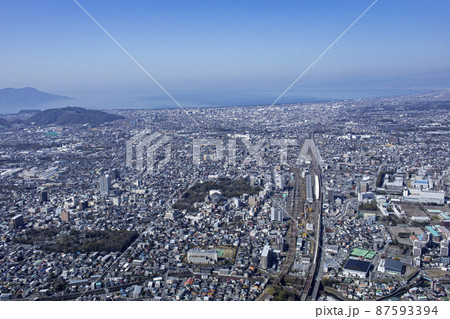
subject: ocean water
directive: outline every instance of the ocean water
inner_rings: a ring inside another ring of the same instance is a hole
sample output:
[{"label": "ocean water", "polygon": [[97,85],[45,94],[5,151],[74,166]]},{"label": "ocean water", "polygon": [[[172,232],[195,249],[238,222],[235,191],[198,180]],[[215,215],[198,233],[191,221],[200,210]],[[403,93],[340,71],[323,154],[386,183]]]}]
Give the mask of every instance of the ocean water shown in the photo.
[{"label": "ocean water", "polygon": [[[33,105],[25,105],[21,107],[8,108],[4,107],[0,110],[0,114],[8,114],[15,113],[23,109],[40,109],[40,110],[70,106],[76,106],[91,109],[141,109],[174,108],[178,107],[168,96],[163,93],[153,94],[146,94],[146,92],[140,92],[136,94],[132,94],[112,92],[110,93],[106,92],[85,96],[82,92],[74,95],[66,94],[72,99],[68,100],[56,101]],[[189,108],[194,107],[211,107],[234,106],[257,105],[269,105],[273,103],[282,92],[274,91],[198,91],[178,92],[170,92],[179,103],[183,107]],[[321,90],[317,89],[308,91],[290,91],[276,103],[279,104],[326,101],[375,97],[398,96],[425,92],[428,90],[408,89],[383,89],[361,90]]]}]

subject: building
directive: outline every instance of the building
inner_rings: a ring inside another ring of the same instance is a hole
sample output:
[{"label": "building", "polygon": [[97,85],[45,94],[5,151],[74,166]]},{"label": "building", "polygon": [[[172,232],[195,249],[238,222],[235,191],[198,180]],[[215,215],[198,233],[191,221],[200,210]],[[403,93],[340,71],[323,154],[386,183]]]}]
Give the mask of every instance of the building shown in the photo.
[{"label": "building", "polygon": [[413,256],[416,257],[420,257],[422,253],[422,248],[420,247],[414,247],[413,250]]},{"label": "building", "polygon": [[261,257],[261,268],[266,269],[268,269],[270,266],[270,250],[271,250],[269,245],[265,245],[262,252]]},{"label": "building", "polygon": [[108,196],[110,191],[111,185],[111,180],[109,175],[101,177],[100,176],[99,182],[99,186],[100,194],[104,196]]},{"label": "building", "polygon": [[425,190],[413,188],[406,188],[403,192],[403,201],[412,202],[429,203],[444,204],[445,202],[445,192],[443,191],[437,191]]},{"label": "building", "polygon": [[164,216],[164,219],[175,220],[181,218],[183,216],[181,211],[177,209],[172,209],[174,210],[167,211]]},{"label": "building", "polygon": [[426,226],[426,228],[431,235],[431,238],[433,242],[440,242],[441,238],[441,235],[431,226]]},{"label": "building", "polygon": [[395,275],[400,275],[405,272],[405,267],[402,262],[397,260],[391,259],[381,259],[379,264],[378,267],[378,271],[384,272]]},{"label": "building", "polygon": [[334,202],[334,190],[330,189],[326,189],[326,197],[329,203],[330,201],[330,203]]},{"label": "building", "polygon": [[113,197],[113,205],[116,206],[121,206],[121,198],[119,197]]},{"label": "building", "polygon": [[216,250],[196,249],[190,249],[187,255],[187,259],[189,263],[200,264],[214,264],[218,259],[218,255]]},{"label": "building", "polygon": [[24,223],[23,215],[17,215],[12,218],[11,217],[10,226],[9,224],[11,230],[21,227]]},{"label": "building", "polygon": [[113,169],[111,172],[111,176],[113,180],[116,180],[120,179],[120,174],[118,169]]},{"label": "building", "polygon": [[176,300],[178,301],[182,299],[186,292],[187,291],[186,288],[182,288],[177,294],[176,296]]},{"label": "building", "polygon": [[441,226],[439,229],[445,239],[450,240],[450,230],[445,226]]},{"label": "building", "polygon": [[48,193],[46,191],[42,191],[40,194],[40,202],[41,204],[48,201]]},{"label": "building", "polygon": [[384,269],[385,267],[385,272],[392,274],[400,274],[404,273],[405,268],[402,262],[392,259],[386,259],[385,262]]},{"label": "building", "polygon": [[249,206],[253,207],[257,205],[258,203],[257,197],[255,196],[250,196],[248,201],[249,205]]},{"label": "building", "polygon": [[339,250],[339,246],[337,245],[327,245],[326,247],[326,251],[328,254],[335,255],[337,254]]},{"label": "building", "polygon": [[70,212],[68,211],[61,211],[61,221],[64,222],[69,222],[70,220]]},{"label": "building", "polygon": [[429,231],[425,231],[422,237],[422,247],[431,247],[433,243],[432,239],[432,235]]},{"label": "building", "polygon": [[441,241],[440,249],[440,253],[441,257],[448,257],[449,255],[449,243],[446,241]]},{"label": "building", "polygon": [[370,202],[376,199],[375,194],[376,193],[370,192],[359,192],[358,195],[358,203],[365,202]]},{"label": "building", "polygon": [[271,221],[273,221],[282,222],[283,220],[284,215],[282,209],[278,207],[272,207],[271,210]]},{"label": "building", "polygon": [[357,276],[361,278],[366,278],[370,270],[371,264],[370,262],[364,261],[357,259],[348,259],[344,267],[343,268],[343,274],[346,275]]},{"label": "building", "polygon": [[421,223],[429,222],[431,219],[427,216],[413,216],[411,217],[412,221],[413,221]]},{"label": "building", "polygon": [[278,189],[283,190],[284,190],[285,186],[284,176],[279,174],[276,174],[275,177],[275,184]]},{"label": "building", "polygon": [[223,268],[219,269],[219,275],[222,276],[228,276],[230,274],[230,270],[226,268]]},{"label": "building", "polygon": [[362,193],[370,192],[369,191],[369,183],[367,182],[360,182],[359,188],[359,192]]},{"label": "building", "polygon": [[447,220],[442,220],[441,222],[441,226],[446,226],[444,227],[450,228],[450,220],[446,219]]},{"label": "building", "polygon": [[139,285],[136,285],[132,287],[134,288],[132,293],[132,297],[135,298],[135,299],[140,297],[142,290],[143,287]]}]

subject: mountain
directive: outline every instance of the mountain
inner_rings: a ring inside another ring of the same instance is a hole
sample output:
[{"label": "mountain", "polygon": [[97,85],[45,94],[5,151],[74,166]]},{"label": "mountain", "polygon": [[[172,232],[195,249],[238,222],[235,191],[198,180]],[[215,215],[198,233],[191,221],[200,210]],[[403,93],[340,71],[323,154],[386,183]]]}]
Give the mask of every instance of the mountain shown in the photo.
[{"label": "mountain", "polygon": [[64,108],[50,109],[39,112],[35,114],[30,118],[30,122],[38,125],[57,124],[61,125],[72,124],[86,124],[86,123],[95,125],[116,120],[124,119],[124,117],[95,110],[89,110],[79,107],[66,107]]},{"label": "mountain", "polygon": [[40,106],[45,103],[60,100],[69,100],[69,97],[50,94],[48,93],[42,92],[34,88],[28,87],[18,89],[12,88],[8,88],[0,89],[0,109],[8,110],[20,108],[25,107],[27,108]]},{"label": "mountain", "polygon": [[42,110],[36,109],[32,109],[28,110],[21,110],[17,113],[20,114],[34,114],[39,112]]},{"label": "mountain", "polygon": [[9,127],[10,125],[10,124],[6,119],[2,118],[0,118],[0,127]]}]

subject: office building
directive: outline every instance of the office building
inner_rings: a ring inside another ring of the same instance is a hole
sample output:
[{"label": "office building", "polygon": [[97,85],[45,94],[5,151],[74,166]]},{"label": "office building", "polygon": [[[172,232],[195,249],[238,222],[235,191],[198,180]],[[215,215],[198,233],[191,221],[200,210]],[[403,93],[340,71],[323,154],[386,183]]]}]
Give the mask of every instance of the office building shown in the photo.
[{"label": "office building", "polygon": [[261,257],[261,268],[266,269],[268,269],[270,266],[270,254],[271,250],[269,245],[265,245],[262,252]]},{"label": "office building", "polygon": [[11,217],[10,226],[9,224],[11,230],[21,227],[24,223],[23,215],[17,215],[12,218]]},{"label": "office building", "polygon": [[422,253],[422,248],[420,247],[414,247],[413,250],[413,256],[416,257],[420,257]]},{"label": "office building", "polygon": [[446,241],[441,241],[440,248],[440,255],[443,257],[448,257],[449,255],[449,243]]},{"label": "office building", "polygon": [[369,192],[369,183],[367,182],[361,182],[360,184],[359,191],[360,193],[364,193]]},{"label": "office building", "polygon": [[48,201],[48,193],[46,191],[42,191],[40,194],[40,203],[43,203]]},{"label": "office building", "polygon": [[100,194],[104,196],[108,196],[110,191],[111,185],[111,180],[109,175],[101,177],[100,176],[99,182],[99,186]]},{"label": "office building", "polygon": [[273,221],[282,222],[283,220],[284,214],[281,208],[279,207],[272,207],[271,210],[271,221]]},{"label": "office building", "polygon": [[70,220],[70,212],[68,211],[62,211],[61,214],[61,221],[64,222],[69,222]]},{"label": "office building", "polygon": [[118,169],[113,169],[111,172],[111,178],[112,180],[116,180],[120,179],[120,174]]}]

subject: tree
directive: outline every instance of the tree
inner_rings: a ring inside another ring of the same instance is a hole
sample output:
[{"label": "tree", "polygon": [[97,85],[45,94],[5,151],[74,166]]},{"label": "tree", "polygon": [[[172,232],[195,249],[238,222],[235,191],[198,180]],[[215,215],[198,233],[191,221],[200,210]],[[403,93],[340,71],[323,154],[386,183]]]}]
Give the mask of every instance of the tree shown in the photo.
[{"label": "tree", "polygon": [[276,291],[274,287],[272,286],[268,288],[266,292],[268,294],[274,296],[276,293]]}]

